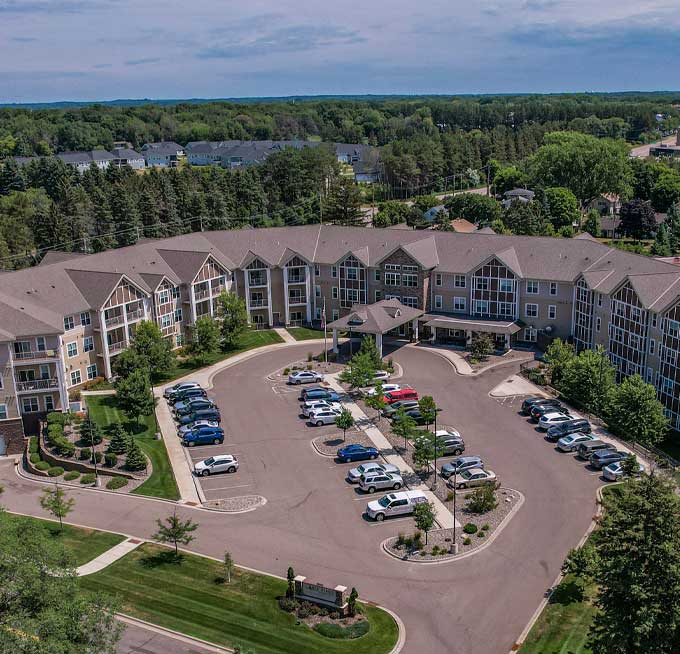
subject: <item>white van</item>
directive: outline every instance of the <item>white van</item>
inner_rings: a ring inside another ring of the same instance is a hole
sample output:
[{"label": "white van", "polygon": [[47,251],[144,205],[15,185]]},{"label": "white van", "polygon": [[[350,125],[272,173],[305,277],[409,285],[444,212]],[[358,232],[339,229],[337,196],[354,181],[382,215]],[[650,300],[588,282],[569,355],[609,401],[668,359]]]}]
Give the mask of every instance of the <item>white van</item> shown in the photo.
[{"label": "white van", "polygon": [[386,495],[376,501],[372,501],[367,504],[366,513],[369,518],[378,521],[382,521],[387,517],[407,515],[412,514],[414,507],[418,504],[428,502],[426,495],[421,491],[403,491]]}]

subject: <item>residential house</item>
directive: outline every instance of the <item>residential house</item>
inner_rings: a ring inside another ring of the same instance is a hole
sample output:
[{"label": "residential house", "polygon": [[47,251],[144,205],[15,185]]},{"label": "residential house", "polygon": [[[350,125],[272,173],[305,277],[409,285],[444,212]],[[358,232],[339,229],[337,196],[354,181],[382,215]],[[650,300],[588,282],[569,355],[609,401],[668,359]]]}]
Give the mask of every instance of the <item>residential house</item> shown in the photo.
[{"label": "residential house", "polygon": [[610,193],[605,193],[599,195],[588,202],[586,206],[587,211],[594,209],[598,211],[603,216],[613,216],[619,214],[621,207],[621,200],[618,194]]},{"label": "residential house", "polygon": [[143,170],[146,166],[144,155],[143,155],[130,148],[114,148],[112,152],[114,158],[112,161],[112,166],[120,167],[126,165],[130,166],[133,170]]},{"label": "residential house", "polygon": [[180,145],[174,142],[168,142],[165,141],[161,142],[147,143],[142,146],[142,152],[146,161],[146,165],[150,167],[177,167],[181,159],[184,155],[184,148]]},{"label": "residential house", "polygon": [[528,189],[517,188],[507,191],[503,195],[503,199],[500,204],[506,209],[514,202],[517,201],[524,203],[528,203],[533,201],[536,193]]}]

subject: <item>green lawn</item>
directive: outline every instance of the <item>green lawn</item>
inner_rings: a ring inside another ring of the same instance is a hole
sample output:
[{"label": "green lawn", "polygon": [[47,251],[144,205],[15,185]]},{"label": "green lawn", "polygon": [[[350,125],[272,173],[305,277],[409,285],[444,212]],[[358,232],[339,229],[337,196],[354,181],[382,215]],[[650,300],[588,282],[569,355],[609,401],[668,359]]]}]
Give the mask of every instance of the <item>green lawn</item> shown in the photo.
[{"label": "green lawn", "polygon": [[236,347],[226,352],[220,352],[207,358],[199,365],[191,358],[176,362],[175,366],[165,375],[159,379],[154,379],[155,384],[163,384],[178,378],[189,374],[199,369],[213,364],[231,357],[242,352],[263,346],[283,342],[283,339],[273,330],[247,330],[240,338]]},{"label": "green lawn", "polygon": [[364,606],[364,611],[372,624],[366,636],[350,640],[335,640],[319,635],[303,624],[296,626],[294,616],[279,609],[275,598],[285,593],[286,582],[274,578],[237,569],[231,584],[221,583],[222,567],[219,563],[193,555],[183,555],[181,563],[174,563],[169,550],[149,544],[145,544],[99,573],[80,579],[85,589],[102,591],[118,596],[121,602],[121,612],[223,646],[239,645],[247,651],[253,650],[260,654],[387,654],[397,641],[398,629],[392,617],[375,607]]},{"label": "green lawn", "polygon": [[[551,599],[532,628],[526,640],[520,650],[520,654],[589,654],[590,650],[586,646],[588,631],[596,610],[594,606],[588,601],[588,597],[582,598],[578,587],[573,576],[567,575],[563,581],[553,594]],[[593,591],[587,588],[587,594]]]},{"label": "green lawn", "polygon": [[65,548],[73,554],[76,565],[80,566],[90,561],[114,546],[125,540],[124,536],[105,532],[65,525],[62,532],[58,523],[31,517],[9,514],[10,519],[43,526],[53,539],[61,541]]},{"label": "green lawn", "polygon": [[[322,329],[318,329],[306,327],[290,327],[286,330],[292,335],[295,340],[300,341],[316,339],[324,339],[324,332]],[[328,333],[329,342],[332,342],[332,333]]]},{"label": "green lawn", "polygon": [[93,421],[97,423],[103,429],[114,423],[123,423],[128,431],[132,433],[141,448],[151,461],[153,470],[149,478],[131,493],[174,500],[179,499],[179,494],[164,442],[155,439],[155,421],[153,415],[141,417],[139,425],[129,419],[117,408],[115,395],[101,395],[99,396],[87,396],[87,404]]}]

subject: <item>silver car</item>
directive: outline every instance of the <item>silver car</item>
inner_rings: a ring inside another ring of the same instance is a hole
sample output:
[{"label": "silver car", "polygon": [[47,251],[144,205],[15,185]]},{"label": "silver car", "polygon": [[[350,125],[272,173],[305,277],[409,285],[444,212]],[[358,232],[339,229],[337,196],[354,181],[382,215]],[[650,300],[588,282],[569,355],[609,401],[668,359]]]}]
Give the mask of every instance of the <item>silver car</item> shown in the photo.
[{"label": "silver car", "polygon": [[341,415],[341,410],[337,409],[322,409],[310,413],[309,418],[310,423],[316,426],[335,424],[336,420]]},{"label": "silver car", "polygon": [[486,485],[491,483],[495,484],[497,480],[496,474],[490,470],[485,470],[477,468],[474,468],[463,471],[457,478],[455,486],[456,489],[462,489]]},{"label": "silver car", "polygon": [[324,379],[324,375],[318,372],[303,370],[305,371],[299,371],[293,372],[288,375],[288,383],[294,385],[306,383],[319,382]]},{"label": "silver car", "polygon": [[482,459],[478,456],[462,456],[442,466],[440,474],[443,478],[447,479],[454,475],[460,475],[465,470],[476,468],[484,469],[484,464]]},{"label": "silver car", "polygon": [[194,422],[183,425],[178,428],[178,434],[181,438],[185,434],[192,431],[196,428],[203,427],[219,427],[219,424],[217,422],[208,420],[199,420]]},{"label": "silver car", "polygon": [[403,480],[400,474],[396,473],[370,473],[360,478],[359,485],[361,490],[372,494],[377,490],[389,489],[398,490],[403,486]]},{"label": "silver car", "polygon": [[594,440],[594,436],[580,432],[575,432],[559,439],[557,443],[557,449],[562,452],[574,452],[581,443]]},{"label": "silver car", "polygon": [[395,466],[391,464],[385,464],[374,462],[367,462],[349,470],[347,474],[347,479],[352,483],[359,483],[361,476],[368,476],[372,474],[393,473],[400,473],[399,469]]}]

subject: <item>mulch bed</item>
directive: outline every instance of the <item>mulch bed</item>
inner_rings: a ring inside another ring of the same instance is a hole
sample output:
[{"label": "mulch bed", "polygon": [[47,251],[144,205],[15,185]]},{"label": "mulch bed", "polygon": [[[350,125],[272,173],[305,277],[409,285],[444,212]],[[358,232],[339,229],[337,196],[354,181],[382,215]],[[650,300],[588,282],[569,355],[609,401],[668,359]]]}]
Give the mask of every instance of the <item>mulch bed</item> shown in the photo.
[{"label": "mulch bed", "polygon": [[265,500],[262,496],[256,495],[245,495],[245,496],[216,500],[210,500],[204,503],[204,506],[226,512],[238,512],[243,511],[264,505]]},{"label": "mulch bed", "polygon": [[511,350],[503,355],[498,355],[494,354],[487,356],[484,360],[474,362],[471,355],[469,353],[459,352],[466,362],[470,365],[474,372],[478,372],[500,363],[506,363],[519,360],[525,360],[533,358],[534,353],[530,351],[516,350]]},{"label": "mulch bed", "polygon": [[[520,493],[511,489],[502,488],[495,492],[498,503],[495,509],[484,514],[475,514],[465,508],[466,502],[465,498],[471,491],[457,491],[457,505],[456,517],[461,526],[456,529],[456,542],[458,546],[458,555],[449,553],[452,543],[452,530],[433,530],[428,535],[428,545],[424,543],[425,539],[423,534],[421,547],[418,549],[404,545],[397,547],[397,538],[393,537],[385,543],[386,550],[404,560],[426,561],[443,560],[451,559],[470,552],[484,545],[520,500]],[[472,534],[464,533],[462,527],[468,523],[474,524],[477,528],[477,532]],[[413,536],[415,529],[407,535]],[[432,555],[433,547],[437,553]],[[451,507],[451,502],[446,505]]]},{"label": "mulch bed", "polygon": [[348,430],[345,441],[343,442],[342,434],[329,436],[319,436],[313,439],[314,447],[323,454],[334,456],[339,448],[350,444],[359,444],[369,447],[374,445],[371,439],[362,431],[353,428],[352,430]]}]

